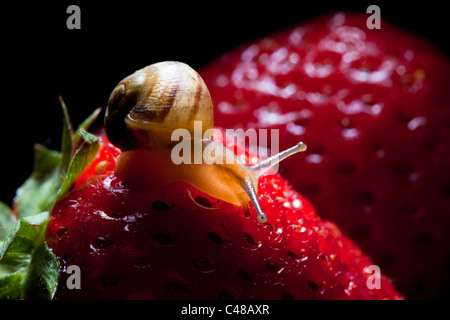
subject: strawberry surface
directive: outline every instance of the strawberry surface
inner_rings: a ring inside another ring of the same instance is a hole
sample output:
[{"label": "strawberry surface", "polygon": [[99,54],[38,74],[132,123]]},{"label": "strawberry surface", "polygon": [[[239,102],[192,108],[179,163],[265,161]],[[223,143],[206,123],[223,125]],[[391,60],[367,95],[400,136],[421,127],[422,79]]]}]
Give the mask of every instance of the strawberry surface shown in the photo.
[{"label": "strawberry surface", "polygon": [[[259,179],[259,200],[269,222],[261,225],[255,217],[254,207],[250,206],[251,218],[245,218],[241,207],[217,200],[182,182],[176,182],[167,186],[160,186],[150,183],[130,182],[125,176],[107,171],[103,174],[81,182],[79,186],[55,205],[48,224],[46,238],[49,246],[60,261],[62,270],[56,299],[296,299],[396,299],[401,298],[386,278],[381,276],[381,288],[368,289],[367,282],[371,274],[365,268],[373,264],[350,239],[344,236],[334,224],[318,218],[311,204],[278,175],[266,175]],[[78,265],[81,270],[81,290],[66,287],[68,275],[64,272],[69,265]],[[108,156],[108,160],[97,160],[111,162],[115,158]],[[246,152],[246,160],[253,158]],[[94,164],[85,171],[93,169]]]},{"label": "strawberry surface", "polygon": [[94,159],[92,161],[83,171],[82,173],[76,180],[73,187],[75,189],[79,187],[88,181],[100,175],[109,174],[113,172],[116,165],[116,159],[120,154],[120,150],[110,143],[107,137],[106,137],[102,131],[99,135],[101,136],[100,148]]},{"label": "strawberry surface", "polygon": [[426,40],[391,25],[383,18],[381,30],[369,30],[366,26],[367,15],[339,13],[300,24],[237,48],[199,71],[208,86],[215,106],[215,124],[224,128],[280,128],[280,150],[301,139],[309,146],[306,156],[287,159],[279,171],[294,187],[312,202],[320,217],[336,222],[343,232],[359,244],[394,281],[399,290],[410,298],[426,298],[443,297],[449,284],[450,232],[450,98],[447,91],[450,80],[450,61]]}]

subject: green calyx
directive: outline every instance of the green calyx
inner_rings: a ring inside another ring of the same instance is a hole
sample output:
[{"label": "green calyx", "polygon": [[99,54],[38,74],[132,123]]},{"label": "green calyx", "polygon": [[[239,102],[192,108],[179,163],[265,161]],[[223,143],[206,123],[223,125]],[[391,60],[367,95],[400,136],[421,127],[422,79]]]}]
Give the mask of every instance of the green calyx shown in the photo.
[{"label": "green calyx", "polygon": [[95,110],[79,127],[77,131],[73,134],[66,106],[60,97],[63,114],[63,127],[61,145],[61,151],[53,151],[41,145],[35,145],[34,160],[34,169],[30,176],[18,190],[14,202],[16,217],[8,206],[0,201],[0,300],[35,299],[52,299],[56,291],[59,277],[59,264],[57,258],[48,247],[45,241],[45,232],[50,213],[55,203],[70,191],[75,181],[95,157],[100,148],[100,143],[97,137],[87,132],[88,129],[100,113],[100,109]]}]

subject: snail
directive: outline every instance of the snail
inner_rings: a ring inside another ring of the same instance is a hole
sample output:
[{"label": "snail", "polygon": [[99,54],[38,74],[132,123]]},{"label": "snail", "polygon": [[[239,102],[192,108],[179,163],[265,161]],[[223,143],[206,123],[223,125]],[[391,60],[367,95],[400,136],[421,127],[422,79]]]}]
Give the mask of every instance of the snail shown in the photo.
[{"label": "snail", "polygon": [[[165,61],[150,65],[123,79],[111,93],[106,110],[104,127],[108,140],[123,151],[117,160],[116,170],[118,174],[125,174],[127,178],[141,181],[166,184],[176,181],[183,181],[213,197],[242,207],[246,217],[250,217],[248,204],[251,201],[257,213],[258,222],[265,223],[267,218],[259,203],[257,194],[258,178],[275,165],[287,157],[306,149],[306,145],[302,142],[276,155],[270,157],[252,166],[248,166],[231,151],[221,144],[214,141],[211,133],[214,126],[212,101],[207,87],[200,75],[186,64],[174,61]],[[191,159],[197,159],[198,154],[205,161],[186,163],[174,163],[173,156],[174,149],[178,142],[173,136],[174,131],[181,128],[191,134],[186,138],[192,149]],[[201,124],[201,132],[195,132],[197,123]],[[140,170],[134,169],[138,166]]]}]

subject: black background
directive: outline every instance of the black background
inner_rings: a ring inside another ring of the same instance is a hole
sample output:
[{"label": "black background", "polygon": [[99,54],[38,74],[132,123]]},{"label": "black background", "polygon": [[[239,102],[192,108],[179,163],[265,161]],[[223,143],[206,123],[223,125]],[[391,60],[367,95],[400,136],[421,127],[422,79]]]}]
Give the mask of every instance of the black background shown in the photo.
[{"label": "black background", "polygon": [[[378,1],[217,1],[198,1],[180,2],[142,1],[136,2],[127,0],[106,2],[64,1],[50,4],[46,2],[19,2],[2,4],[0,21],[2,61],[2,87],[0,134],[2,142],[0,160],[0,200],[10,204],[16,190],[31,172],[33,164],[33,143],[41,143],[58,150],[62,125],[62,115],[57,96],[62,96],[68,106],[72,122],[76,126],[97,107],[105,107],[111,91],[121,79],[134,71],[154,62],[165,60],[179,60],[198,68],[243,43],[319,15],[339,11],[356,11],[364,13],[369,5],[376,4],[381,8],[382,24],[384,19],[427,38],[449,56],[447,11],[442,2]],[[70,4],[77,4],[81,10],[81,30],[68,30],[66,26],[67,15],[66,10]]]}]

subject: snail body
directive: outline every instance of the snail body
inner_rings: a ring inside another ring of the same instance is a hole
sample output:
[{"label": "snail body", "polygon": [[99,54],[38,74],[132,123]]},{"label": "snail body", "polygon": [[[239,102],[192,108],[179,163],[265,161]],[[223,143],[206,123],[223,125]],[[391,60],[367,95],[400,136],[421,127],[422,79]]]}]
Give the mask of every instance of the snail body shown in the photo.
[{"label": "snail body", "polygon": [[[183,181],[219,200],[242,206],[246,216],[249,216],[248,202],[252,202],[257,213],[259,222],[264,223],[267,219],[260,206],[257,195],[258,178],[273,166],[288,156],[307,149],[303,142],[253,166],[248,166],[230,150],[209,138],[205,138],[205,132],[213,128],[213,108],[208,89],[198,73],[184,63],[169,61],[154,64],[140,70],[122,80],[113,91],[108,102],[105,118],[105,130],[109,141],[123,151],[117,160],[116,173],[124,175],[131,179],[147,182],[166,184],[176,181]],[[178,143],[171,136],[176,129],[186,129],[190,134],[184,143],[190,147],[192,161],[175,163],[173,153]],[[201,122],[201,132],[196,132],[195,122]],[[136,165],[141,169],[137,172]],[[195,159],[204,160],[199,162]]]},{"label": "snail body", "polygon": [[[143,184],[149,181],[158,185],[166,185],[176,181],[181,181],[186,182],[198,189],[220,200],[241,206],[248,216],[248,204],[249,198],[242,183],[246,181],[241,179],[242,176],[249,177],[248,180],[255,189],[257,188],[257,179],[254,178],[247,166],[241,162],[234,164],[207,164],[205,163],[197,164],[193,162],[188,164],[184,163],[176,164],[172,162],[170,150],[151,151],[142,149],[137,151],[127,151],[121,154],[117,162],[116,171],[120,172],[130,180]],[[152,165],[145,171],[136,172],[136,166],[142,166],[142,163],[148,163]],[[200,143],[204,146],[209,142],[197,141],[192,141],[193,143]],[[161,169],[155,172],[154,167]],[[233,153],[229,150],[224,148],[228,152]]]}]

